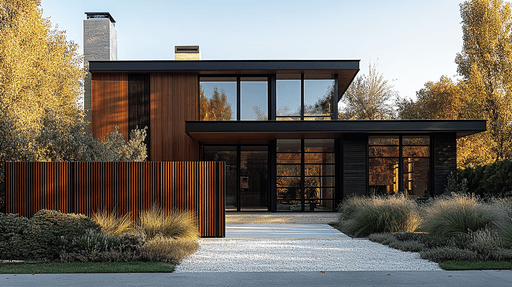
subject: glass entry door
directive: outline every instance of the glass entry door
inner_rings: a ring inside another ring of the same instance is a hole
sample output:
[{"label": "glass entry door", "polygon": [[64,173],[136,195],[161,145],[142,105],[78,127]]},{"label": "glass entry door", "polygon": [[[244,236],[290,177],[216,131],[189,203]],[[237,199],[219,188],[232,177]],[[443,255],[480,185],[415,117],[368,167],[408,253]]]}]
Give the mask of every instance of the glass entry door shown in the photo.
[{"label": "glass entry door", "polygon": [[269,211],[269,192],[268,169],[268,146],[209,146],[205,145],[203,148],[203,160],[210,161],[226,161],[226,211]]}]

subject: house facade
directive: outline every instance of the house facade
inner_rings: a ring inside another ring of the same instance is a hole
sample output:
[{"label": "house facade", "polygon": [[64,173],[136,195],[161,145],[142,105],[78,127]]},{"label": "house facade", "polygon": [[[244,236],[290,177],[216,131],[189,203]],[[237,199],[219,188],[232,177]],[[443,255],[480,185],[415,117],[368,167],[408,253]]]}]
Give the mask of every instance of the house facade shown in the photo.
[{"label": "house facade", "polygon": [[[87,52],[87,36],[83,35],[89,72],[86,87],[85,106],[90,112],[91,129],[95,137],[102,137],[117,127],[127,137],[130,130],[136,127],[148,127],[147,143],[150,161],[226,161],[226,211],[334,211],[343,198],[350,195],[393,194],[401,191],[414,198],[420,198],[442,193],[449,173],[456,169],[456,139],[485,130],[485,120],[338,120],[338,103],[359,70],[359,60],[199,60],[199,46],[175,47],[176,60],[152,61],[126,61],[90,56]],[[113,21],[113,17],[97,17],[97,13],[84,21]]]}]

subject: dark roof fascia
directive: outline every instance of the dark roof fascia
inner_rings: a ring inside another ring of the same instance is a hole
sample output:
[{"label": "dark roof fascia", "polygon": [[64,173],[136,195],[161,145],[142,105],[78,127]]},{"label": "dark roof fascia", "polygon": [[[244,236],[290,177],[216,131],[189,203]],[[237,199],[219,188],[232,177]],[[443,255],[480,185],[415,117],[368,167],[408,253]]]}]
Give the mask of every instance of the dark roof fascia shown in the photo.
[{"label": "dark roof fascia", "polygon": [[486,120],[378,120],[374,121],[368,120],[339,120],[335,121],[187,121],[185,130],[187,134],[194,133],[299,133],[395,133],[457,133],[457,137],[459,137],[481,132],[486,131]]},{"label": "dark roof fascia", "polygon": [[89,61],[89,71],[94,72],[105,72],[128,71],[147,72],[151,71],[160,72],[189,72],[212,71],[249,71],[253,70],[260,71],[311,71],[315,70],[320,71],[359,70],[359,64],[360,60],[185,60],[181,61],[173,60],[126,60],[122,61]]}]

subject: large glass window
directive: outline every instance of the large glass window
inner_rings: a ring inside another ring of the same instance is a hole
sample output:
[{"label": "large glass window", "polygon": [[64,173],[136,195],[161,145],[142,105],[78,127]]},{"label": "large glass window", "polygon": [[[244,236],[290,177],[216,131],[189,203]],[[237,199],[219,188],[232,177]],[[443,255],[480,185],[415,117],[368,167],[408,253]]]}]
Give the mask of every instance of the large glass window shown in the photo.
[{"label": "large glass window", "polygon": [[268,98],[269,94],[268,87],[268,77],[207,77],[205,76],[200,78],[199,82],[200,86],[200,93],[199,97],[200,105],[200,120],[205,121],[249,120],[268,120]]},{"label": "large glass window", "polygon": [[277,105],[277,116],[276,114],[278,120],[301,120],[301,102],[302,104],[301,95],[301,75],[293,75],[278,75],[276,83]]},{"label": "large glass window", "polygon": [[369,186],[371,194],[394,194],[402,191],[408,195],[414,197],[421,197],[428,196],[429,192],[430,166],[430,136],[369,136]]},{"label": "large glass window", "polygon": [[304,112],[305,120],[329,120],[331,116],[331,100],[334,94],[334,79],[304,79]]},{"label": "large glass window", "polygon": [[200,120],[207,121],[218,121],[237,120],[237,77],[202,77],[200,80]]},{"label": "large glass window", "polygon": [[268,107],[268,82],[266,77],[241,77],[241,120],[268,120],[268,115],[267,111]]},{"label": "large glass window", "polygon": [[332,107],[332,100],[335,95],[335,80],[324,75],[308,75],[278,74],[276,85],[277,112],[276,119],[279,120],[330,120],[333,112]]},{"label": "large glass window", "polygon": [[293,140],[277,140],[277,172],[276,176],[277,190],[277,211],[334,211],[334,205],[335,172],[334,147],[334,140],[330,139],[295,139]]}]

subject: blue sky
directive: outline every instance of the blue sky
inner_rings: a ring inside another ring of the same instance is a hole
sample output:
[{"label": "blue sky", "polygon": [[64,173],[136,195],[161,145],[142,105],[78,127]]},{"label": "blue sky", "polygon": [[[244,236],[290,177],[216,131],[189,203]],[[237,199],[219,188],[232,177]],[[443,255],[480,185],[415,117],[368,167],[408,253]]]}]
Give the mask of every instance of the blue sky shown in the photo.
[{"label": "blue sky", "polygon": [[361,59],[361,73],[367,73],[369,61],[379,63],[378,70],[391,82],[402,97],[415,97],[415,92],[423,87],[425,81],[437,81],[443,75],[454,77],[456,73],[455,56],[462,48],[462,35],[458,0],[400,1],[367,1],[363,0],[345,1],[305,1],[297,0],[291,1],[267,0],[251,1],[213,1],[101,0],[76,1],[52,0],[42,0],[43,15],[59,26],[59,30],[66,30],[68,38],[83,46],[82,23],[85,18],[84,12],[110,12],[117,22],[119,59],[174,59],[174,45],[200,45],[202,59]]}]

